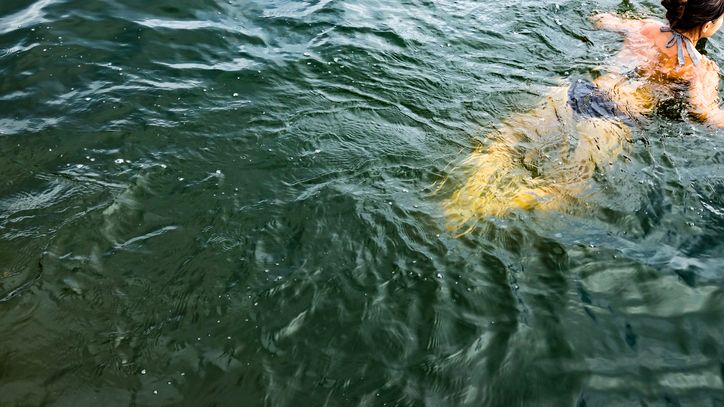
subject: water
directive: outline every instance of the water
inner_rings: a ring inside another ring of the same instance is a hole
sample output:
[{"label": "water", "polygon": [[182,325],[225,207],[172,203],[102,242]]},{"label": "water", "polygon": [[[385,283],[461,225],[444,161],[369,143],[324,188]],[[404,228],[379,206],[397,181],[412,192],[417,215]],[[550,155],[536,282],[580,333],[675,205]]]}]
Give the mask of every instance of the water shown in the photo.
[{"label": "water", "polygon": [[[0,332],[0,405],[372,405],[718,406],[724,404],[724,239],[724,142],[720,133],[694,123],[657,116],[638,127],[628,152],[593,177],[587,197],[558,211],[516,211],[500,218],[481,219],[466,235],[451,229],[443,208],[445,201],[465,177],[459,165],[503,118],[532,108],[548,89],[572,77],[597,75],[621,43],[615,34],[593,31],[586,18],[595,10],[627,9],[638,15],[661,15],[655,2],[509,0],[501,2],[398,0],[251,0],[155,1],[3,0],[0,11]],[[706,45],[710,56],[719,63],[721,37]]]}]

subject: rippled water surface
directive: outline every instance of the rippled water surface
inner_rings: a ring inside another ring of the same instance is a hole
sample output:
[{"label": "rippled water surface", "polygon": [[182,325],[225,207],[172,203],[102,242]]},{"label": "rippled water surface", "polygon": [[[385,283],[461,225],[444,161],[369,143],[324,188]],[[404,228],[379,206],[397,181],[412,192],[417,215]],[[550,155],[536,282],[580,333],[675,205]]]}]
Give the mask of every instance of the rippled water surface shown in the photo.
[{"label": "rippled water surface", "polygon": [[[0,405],[116,406],[135,405],[262,405],[679,406],[724,406],[724,134],[690,122],[657,116],[637,127],[629,151],[590,181],[591,194],[573,206],[554,211],[521,211],[481,220],[464,236],[450,229],[442,204],[461,180],[460,163],[505,117],[531,109],[551,87],[570,78],[596,76],[621,43],[615,34],[593,31],[587,18],[596,8],[659,16],[658,1],[410,0],[1,0],[0,5],[0,397]],[[707,44],[709,56],[719,63],[720,36]]]}]

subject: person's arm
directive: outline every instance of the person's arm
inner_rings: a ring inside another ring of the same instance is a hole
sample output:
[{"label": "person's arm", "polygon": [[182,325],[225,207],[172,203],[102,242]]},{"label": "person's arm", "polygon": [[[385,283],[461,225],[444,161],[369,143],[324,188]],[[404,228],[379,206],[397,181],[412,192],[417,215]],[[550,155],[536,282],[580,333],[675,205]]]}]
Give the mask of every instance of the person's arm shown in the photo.
[{"label": "person's arm", "polygon": [[610,13],[600,13],[591,17],[592,22],[596,28],[609,31],[621,33],[628,33],[632,31],[640,29],[645,20],[632,20],[624,19]]},{"label": "person's arm", "polygon": [[703,64],[690,81],[689,92],[690,113],[698,119],[706,123],[720,128],[724,128],[724,112],[719,105],[719,68],[712,62],[705,60],[707,63]]}]

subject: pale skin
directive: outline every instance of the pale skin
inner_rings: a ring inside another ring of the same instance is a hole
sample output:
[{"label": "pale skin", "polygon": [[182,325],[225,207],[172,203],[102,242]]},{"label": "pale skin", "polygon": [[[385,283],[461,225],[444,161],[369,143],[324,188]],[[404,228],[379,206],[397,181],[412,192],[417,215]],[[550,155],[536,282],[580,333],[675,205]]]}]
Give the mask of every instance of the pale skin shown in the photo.
[{"label": "pale skin", "polygon": [[[724,129],[724,113],[719,105],[719,68],[714,62],[696,52],[701,62],[698,66],[694,65],[689,55],[685,53],[686,63],[682,68],[678,65],[676,47],[666,48],[666,44],[671,37],[671,33],[661,32],[662,23],[654,20],[630,20],[622,19],[612,14],[605,13],[594,16],[592,20],[598,28],[620,33],[625,35],[625,41],[622,53],[640,59],[639,70],[648,76],[658,76],[672,80],[682,80],[688,83],[689,103],[690,113],[703,122]],[[695,44],[702,38],[710,38],[719,30],[724,20],[724,15],[715,20],[708,22],[697,28],[680,32]]]},{"label": "pale skin", "polygon": [[[479,147],[463,163],[469,171],[466,181],[444,204],[452,230],[464,226],[472,228],[475,221],[488,216],[500,216],[514,209],[557,209],[572,201],[583,199],[589,181],[597,169],[608,165],[624,152],[631,139],[631,129],[617,119],[576,117],[568,104],[567,85],[552,90],[541,105],[531,111],[506,119],[497,130],[486,138],[487,144]],[[662,23],[654,20],[626,20],[611,14],[600,14],[591,18],[596,27],[625,35],[624,46],[609,69],[610,73],[597,78],[594,82],[598,88],[606,92],[628,116],[635,118],[651,113],[659,102],[675,95],[670,83],[687,83],[689,112],[696,119],[716,127],[724,127],[724,112],[719,105],[719,70],[714,62],[699,54],[700,62],[696,67],[686,52],[686,65],[679,67],[676,47],[666,48],[672,33],[661,32]],[[722,25],[723,17],[682,33],[694,43],[715,34]],[[624,74],[633,65],[638,75],[634,80]]]}]

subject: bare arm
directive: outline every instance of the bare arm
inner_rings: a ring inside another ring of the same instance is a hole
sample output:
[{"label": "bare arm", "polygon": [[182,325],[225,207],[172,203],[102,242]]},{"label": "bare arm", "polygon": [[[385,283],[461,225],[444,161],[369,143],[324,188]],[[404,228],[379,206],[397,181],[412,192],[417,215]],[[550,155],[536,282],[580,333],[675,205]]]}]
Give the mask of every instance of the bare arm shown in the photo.
[{"label": "bare arm", "polygon": [[707,60],[706,63],[701,65],[701,69],[696,72],[690,82],[689,95],[690,113],[698,119],[706,123],[720,128],[724,128],[724,112],[719,105],[719,71],[717,66],[712,62]]},{"label": "bare arm", "polygon": [[591,17],[592,22],[596,28],[609,31],[627,34],[637,30],[640,30],[643,24],[650,22],[649,20],[633,20],[625,19],[611,13],[600,13]]}]

